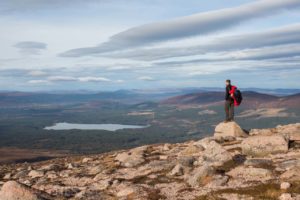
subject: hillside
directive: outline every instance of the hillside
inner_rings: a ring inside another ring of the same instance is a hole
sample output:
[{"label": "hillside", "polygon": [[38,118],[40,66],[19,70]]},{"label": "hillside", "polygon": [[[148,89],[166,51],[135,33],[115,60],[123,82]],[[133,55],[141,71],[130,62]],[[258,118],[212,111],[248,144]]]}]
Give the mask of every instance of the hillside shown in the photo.
[{"label": "hillside", "polygon": [[252,129],[247,135],[235,122],[225,123],[221,123],[216,127],[214,136],[198,140],[172,144],[165,143],[143,146],[128,150],[117,151],[103,154],[67,157],[40,162],[5,165],[0,165],[0,182],[2,186],[0,194],[0,200],[15,200],[19,199],[26,200],[49,199],[106,199],[167,199],[171,200],[180,199],[190,200],[219,199],[265,199],[296,200],[300,198],[300,123],[281,126],[269,129]]},{"label": "hillside", "polygon": [[[244,91],[243,94],[243,105],[251,107],[276,107],[280,106],[289,107],[299,107],[300,98],[300,94],[285,96],[281,97],[273,95],[260,93],[251,91]],[[194,104],[202,105],[206,105],[223,104],[225,95],[224,92],[202,92],[200,93],[194,93],[172,97],[161,101],[161,104],[165,105],[169,104],[174,105],[196,105]]]}]

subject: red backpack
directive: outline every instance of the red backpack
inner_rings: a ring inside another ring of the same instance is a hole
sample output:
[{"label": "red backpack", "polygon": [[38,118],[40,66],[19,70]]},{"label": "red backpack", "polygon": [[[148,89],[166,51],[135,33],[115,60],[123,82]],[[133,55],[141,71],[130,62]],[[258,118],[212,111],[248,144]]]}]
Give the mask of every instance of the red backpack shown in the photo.
[{"label": "red backpack", "polygon": [[232,97],[234,101],[234,106],[239,106],[241,104],[242,100],[243,100],[241,91],[235,86],[231,86],[231,90],[229,91],[230,95],[233,94]]}]

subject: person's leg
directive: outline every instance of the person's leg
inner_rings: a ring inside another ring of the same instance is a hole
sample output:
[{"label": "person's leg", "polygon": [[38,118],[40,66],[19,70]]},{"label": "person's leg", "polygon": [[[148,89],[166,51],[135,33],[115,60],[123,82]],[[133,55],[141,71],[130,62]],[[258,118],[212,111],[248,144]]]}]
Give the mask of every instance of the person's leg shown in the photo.
[{"label": "person's leg", "polygon": [[229,120],[232,120],[233,122],[234,118],[234,104],[232,101],[229,106]]},{"label": "person's leg", "polygon": [[225,117],[225,121],[229,121],[229,108],[230,104],[229,101],[225,101],[225,106],[224,104],[226,119]]}]

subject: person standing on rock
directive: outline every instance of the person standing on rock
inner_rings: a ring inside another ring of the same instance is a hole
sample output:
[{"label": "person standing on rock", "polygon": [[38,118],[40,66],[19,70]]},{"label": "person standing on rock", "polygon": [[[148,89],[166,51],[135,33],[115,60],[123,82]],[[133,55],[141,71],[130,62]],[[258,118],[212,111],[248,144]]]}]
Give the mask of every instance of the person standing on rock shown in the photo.
[{"label": "person standing on rock", "polygon": [[229,122],[234,120],[234,101],[233,92],[232,88],[233,89],[231,84],[231,80],[226,80],[225,85],[226,83],[226,87],[225,102],[225,108],[226,118],[224,122]]}]

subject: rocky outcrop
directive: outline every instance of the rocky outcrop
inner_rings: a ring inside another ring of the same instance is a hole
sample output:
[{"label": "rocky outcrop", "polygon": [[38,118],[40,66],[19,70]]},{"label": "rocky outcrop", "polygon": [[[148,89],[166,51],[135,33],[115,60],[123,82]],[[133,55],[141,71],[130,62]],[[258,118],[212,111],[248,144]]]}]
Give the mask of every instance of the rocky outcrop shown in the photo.
[{"label": "rocky outcrop", "polygon": [[208,165],[204,165],[194,169],[192,173],[188,176],[187,177],[187,181],[191,186],[195,187],[203,184],[206,178],[213,175],[214,173],[214,168]]},{"label": "rocky outcrop", "polygon": [[255,136],[247,138],[243,141],[241,145],[243,154],[245,154],[251,156],[256,156],[260,157],[262,156],[266,156],[270,154],[282,153],[286,153],[288,150],[288,142],[283,136],[279,135],[273,135],[267,136],[263,135],[265,136]]},{"label": "rocky outcrop", "polygon": [[248,167],[240,166],[238,167],[237,167],[228,172],[227,175],[228,175],[236,179],[242,179],[245,181],[258,181],[256,180],[265,181],[274,178],[274,175],[273,175],[271,170],[262,168]]},{"label": "rocky outcrop", "polygon": [[235,137],[247,137],[247,135],[243,129],[235,122],[225,122],[218,124],[215,129],[214,137],[218,138]]},{"label": "rocky outcrop", "polygon": [[300,181],[300,168],[296,166],[286,171],[282,174],[281,174],[280,178],[287,181]]},{"label": "rocky outcrop", "polygon": [[278,125],[277,127],[270,129],[254,129],[250,130],[250,135],[272,135],[277,134],[281,135],[285,137],[288,137],[290,141],[300,141],[300,123],[295,123],[297,124],[282,125]]},{"label": "rocky outcrop", "polygon": [[19,183],[15,181],[7,181],[3,186],[0,193],[0,199],[3,200],[47,200],[54,199],[54,197],[52,197],[48,194],[41,191],[35,190],[25,185]]},{"label": "rocky outcrop", "polygon": [[156,144],[102,154],[60,158],[42,162],[5,165],[0,165],[0,200],[31,200],[42,199],[103,200],[130,199],[134,200],[147,199],[157,200],[162,199],[170,200],[211,199],[285,199],[297,200],[300,196],[300,170],[300,148],[296,145],[287,145],[294,142],[298,133],[298,124],[276,127],[272,129],[257,129],[250,131],[250,135],[245,137],[243,130],[235,123],[222,124],[216,127],[216,133],[214,137],[207,137],[200,140],[173,144]]},{"label": "rocky outcrop", "polygon": [[122,166],[127,167],[134,167],[141,164],[145,161],[144,158],[144,153],[146,152],[147,148],[147,146],[143,146],[145,147],[140,147],[133,149],[128,152],[124,152],[119,154],[115,157],[115,161],[116,160],[120,162]]},{"label": "rocky outcrop", "polygon": [[209,141],[207,145],[206,143],[206,147],[203,153],[203,160],[213,166],[221,166],[225,163],[232,160],[232,156],[228,151],[215,141]]}]

